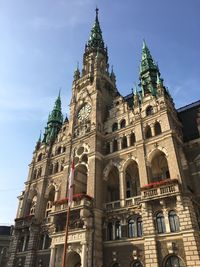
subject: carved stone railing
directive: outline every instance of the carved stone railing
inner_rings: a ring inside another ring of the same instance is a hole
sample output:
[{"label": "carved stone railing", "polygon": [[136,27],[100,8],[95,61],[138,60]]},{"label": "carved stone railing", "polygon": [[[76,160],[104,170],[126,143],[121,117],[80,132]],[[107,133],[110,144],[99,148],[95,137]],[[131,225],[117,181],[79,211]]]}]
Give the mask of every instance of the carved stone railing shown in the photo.
[{"label": "carved stone railing", "polygon": [[141,201],[141,196],[135,196],[137,197],[133,197],[125,199],[125,206],[127,207],[131,206],[135,206],[139,204]]},{"label": "carved stone railing", "polygon": [[116,201],[114,201],[106,203],[105,204],[105,208],[106,210],[119,209],[121,207],[120,202],[120,200]]},{"label": "carved stone railing", "polygon": [[121,200],[105,203],[105,205],[104,206],[107,211],[115,209],[118,209],[126,207],[134,206],[138,205],[141,201],[141,196],[137,196],[135,197],[127,198],[123,201],[119,201]]},{"label": "carved stone railing", "polygon": [[170,179],[159,182],[153,183],[152,183],[143,187],[142,190],[142,201],[145,201],[160,198],[169,196],[176,195],[180,192],[178,180],[176,179]]},{"label": "carved stone railing", "polygon": [[[89,207],[88,208],[92,206],[92,198],[89,196],[84,194],[80,194],[78,195],[74,195],[71,207],[71,209],[77,208],[83,206]],[[54,204],[52,208],[51,214],[55,212],[63,212],[67,210],[68,204],[68,198],[64,198],[54,202]]]}]

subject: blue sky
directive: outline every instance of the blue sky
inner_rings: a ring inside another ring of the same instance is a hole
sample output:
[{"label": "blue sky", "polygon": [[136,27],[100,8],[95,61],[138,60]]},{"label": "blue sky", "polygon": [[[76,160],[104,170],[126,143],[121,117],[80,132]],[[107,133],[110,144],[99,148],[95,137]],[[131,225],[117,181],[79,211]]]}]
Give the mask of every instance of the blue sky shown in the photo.
[{"label": "blue sky", "polygon": [[90,31],[94,21],[94,10],[97,4],[100,10],[99,14],[104,40],[108,47],[110,65],[114,65],[114,69],[117,76],[117,85],[120,92],[124,95],[130,93],[134,83],[138,81],[139,66],[141,57],[142,40],[144,37],[156,62],[158,62],[162,76],[174,99],[177,108],[200,99],[199,87],[200,81],[200,18],[199,14],[200,6],[200,0],[167,0],[96,0],[37,0],[33,1],[23,0],[0,0],[0,126],[0,145],[1,149],[0,158],[0,223],[12,223],[15,217],[18,202],[16,197],[23,189],[28,173],[28,165],[31,160],[34,147],[40,131],[44,129],[49,112],[52,108],[60,87],[62,97],[63,113],[67,113],[70,98],[73,73],[78,60],[82,66],[82,57],[85,43],[88,39]]}]

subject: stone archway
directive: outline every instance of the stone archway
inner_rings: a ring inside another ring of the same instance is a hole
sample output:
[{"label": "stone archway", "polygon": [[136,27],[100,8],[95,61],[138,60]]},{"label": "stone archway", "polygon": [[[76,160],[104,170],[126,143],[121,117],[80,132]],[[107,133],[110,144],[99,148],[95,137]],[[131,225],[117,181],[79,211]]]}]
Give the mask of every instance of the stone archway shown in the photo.
[{"label": "stone archway", "polygon": [[73,251],[71,252],[70,252],[67,254],[66,265],[64,266],[69,267],[81,267],[81,258],[79,254],[77,252]]}]

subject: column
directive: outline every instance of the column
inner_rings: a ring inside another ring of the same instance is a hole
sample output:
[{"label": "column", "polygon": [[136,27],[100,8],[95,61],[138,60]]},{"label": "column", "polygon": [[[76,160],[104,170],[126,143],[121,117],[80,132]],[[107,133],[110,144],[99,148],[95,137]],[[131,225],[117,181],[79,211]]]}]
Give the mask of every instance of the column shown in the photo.
[{"label": "column", "polygon": [[87,267],[87,245],[86,241],[82,241],[84,242],[81,242],[82,247],[81,260],[81,266],[83,267]]},{"label": "column", "polygon": [[119,171],[119,177],[120,193],[120,203],[121,207],[124,207],[125,205],[125,183],[124,174],[122,170],[120,173]]},{"label": "column", "polygon": [[120,137],[121,138],[117,139],[118,146],[118,150],[121,150],[122,148],[122,138]]},{"label": "column", "polygon": [[130,147],[130,134],[128,134],[127,137],[127,147]]},{"label": "column", "polygon": [[113,153],[113,142],[111,140],[110,145],[110,153]]},{"label": "column", "polygon": [[152,123],[150,126],[152,134],[152,136],[155,136],[155,132],[154,125]]},{"label": "column", "polygon": [[55,265],[55,245],[52,245],[51,248],[50,260],[49,267],[54,267]]}]

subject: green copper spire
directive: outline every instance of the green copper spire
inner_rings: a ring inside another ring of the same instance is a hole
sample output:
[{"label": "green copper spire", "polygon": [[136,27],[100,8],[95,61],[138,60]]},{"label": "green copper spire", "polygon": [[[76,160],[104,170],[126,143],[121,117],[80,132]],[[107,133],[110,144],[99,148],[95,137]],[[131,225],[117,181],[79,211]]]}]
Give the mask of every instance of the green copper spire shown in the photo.
[{"label": "green copper spire", "polygon": [[47,125],[45,128],[45,131],[43,141],[45,143],[49,143],[54,141],[57,136],[58,133],[61,127],[63,122],[63,118],[61,106],[60,90],[59,89],[59,94],[55,102],[54,107],[52,111],[49,115]]},{"label": "green copper spire", "polygon": [[149,49],[147,46],[145,41],[143,41],[142,54],[142,58],[140,68],[140,77],[141,85],[143,89],[143,94],[151,94],[154,96],[158,95],[157,94],[156,90],[157,86],[157,73],[160,75],[159,69],[157,65],[155,63],[152,57]]},{"label": "green copper spire", "polygon": [[96,15],[95,22],[92,28],[88,43],[87,47],[90,48],[99,48],[104,50],[104,43],[102,35],[102,32],[100,26],[98,17],[98,13],[99,9],[97,7],[96,10]]}]

